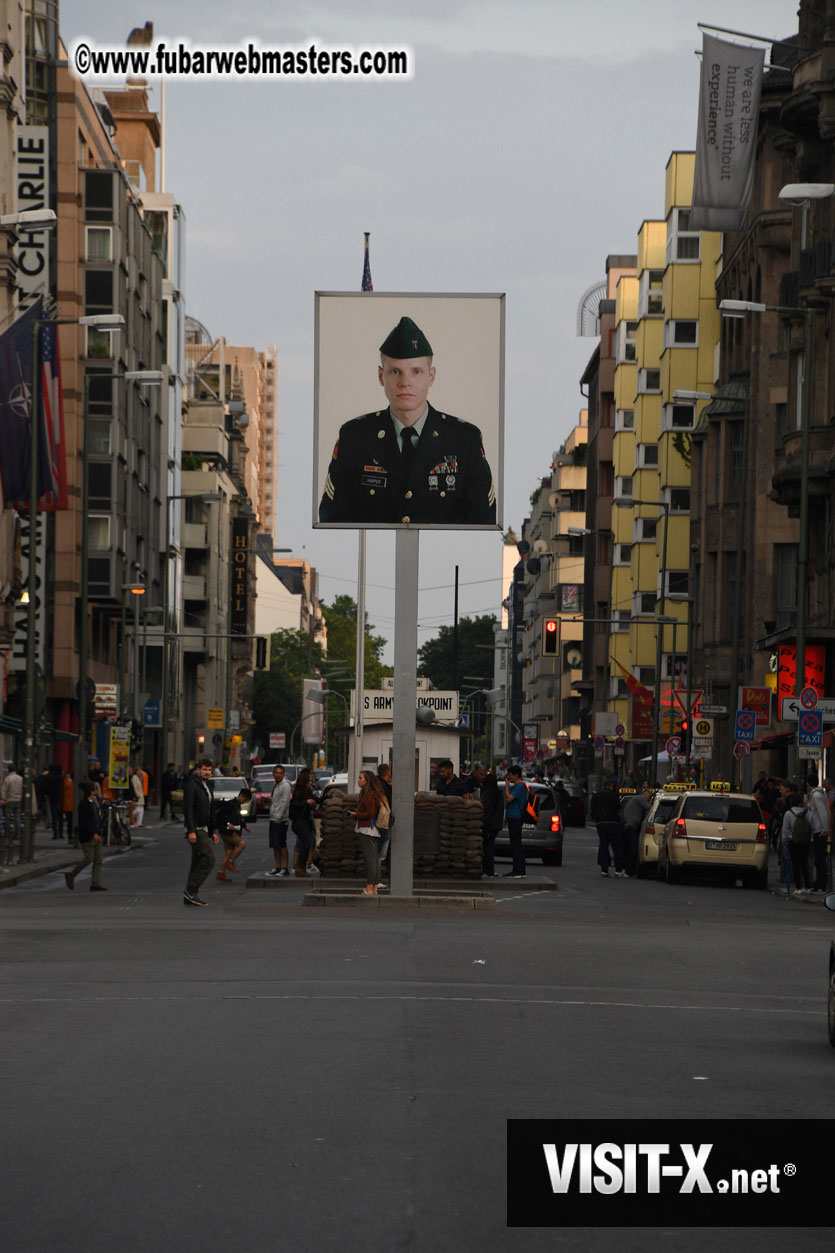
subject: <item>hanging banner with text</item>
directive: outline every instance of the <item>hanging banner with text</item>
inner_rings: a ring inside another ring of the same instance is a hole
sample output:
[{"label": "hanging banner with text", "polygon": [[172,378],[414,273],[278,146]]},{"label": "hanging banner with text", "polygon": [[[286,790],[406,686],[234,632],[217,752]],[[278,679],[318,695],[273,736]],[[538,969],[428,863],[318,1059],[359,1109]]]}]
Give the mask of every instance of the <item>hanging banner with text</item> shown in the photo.
[{"label": "hanging banner with text", "polygon": [[744,229],[747,209],[752,198],[758,114],[765,51],[728,42],[704,33],[693,191],[689,228],[693,230],[736,231]]}]

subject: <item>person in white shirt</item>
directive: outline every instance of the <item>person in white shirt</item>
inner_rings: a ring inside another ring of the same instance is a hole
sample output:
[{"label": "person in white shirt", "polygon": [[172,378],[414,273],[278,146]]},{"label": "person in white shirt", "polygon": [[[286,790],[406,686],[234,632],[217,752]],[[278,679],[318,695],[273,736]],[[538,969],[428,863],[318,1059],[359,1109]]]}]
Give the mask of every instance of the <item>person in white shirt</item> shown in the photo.
[{"label": "person in white shirt", "polygon": [[288,860],[287,837],[289,822],[289,809],[291,793],[290,785],[285,778],[284,766],[276,765],[274,769],[274,785],[271,796],[269,820],[269,845],[274,854],[275,868],[267,873],[269,877],[289,877]]},{"label": "person in white shirt", "polygon": [[810,789],[808,801],[808,814],[811,827],[815,873],[813,892],[826,892],[828,867],[827,846],[830,828],[831,812],[826,790],[818,784],[818,775],[812,772],[808,778]]}]

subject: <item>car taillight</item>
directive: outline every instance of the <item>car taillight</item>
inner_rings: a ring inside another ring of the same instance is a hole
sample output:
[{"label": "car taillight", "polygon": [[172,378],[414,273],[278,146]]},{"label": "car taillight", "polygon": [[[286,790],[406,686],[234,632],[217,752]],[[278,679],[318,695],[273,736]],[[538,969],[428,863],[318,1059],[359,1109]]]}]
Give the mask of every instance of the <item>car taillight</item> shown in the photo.
[{"label": "car taillight", "polygon": [[561,828],[560,818],[558,814],[554,814],[551,818],[550,823],[550,828],[552,832],[559,832]]},{"label": "car taillight", "polygon": [[653,822],[647,822],[646,830],[647,834],[654,835],[654,830],[655,830]]},{"label": "car taillight", "polygon": [[759,822],[756,838],[756,843],[762,843],[767,842],[767,829],[765,823]]},{"label": "car taillight", "polygon": [[678,818],[674,824],[672,832],[672,836],[675,838],[687,838],[686,823],[683,818]]}]

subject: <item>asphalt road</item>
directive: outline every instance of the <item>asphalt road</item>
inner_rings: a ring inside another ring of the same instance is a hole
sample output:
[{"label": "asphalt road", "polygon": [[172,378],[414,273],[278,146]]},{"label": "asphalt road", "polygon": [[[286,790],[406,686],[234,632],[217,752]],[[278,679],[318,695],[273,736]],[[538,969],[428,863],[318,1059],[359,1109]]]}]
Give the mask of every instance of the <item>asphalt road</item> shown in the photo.
[{"label": "asphalt road", "polygon": [[[763,1119],[820,1120],[835,1116],[834,1055],[825,1031],[826,957],[835,919],[822,908],[735,886],[601,879],[595,864],[595,833],[568,830],[563,868],[529,867],[558,883],[558,892],[506,892],[496,912],[440,912],[301,906],[305,884],[291,880],[264,891],[207,882],[208,910],[187,909],[181,902],[187,857],[180,827],[168,826],[151,847],[105,861],[106,894],[68,891],[55,873],[0,894],[2,1081],[0,1247],[35,1253],[286,1249],[298,1253],[458,1250],[628,1249],[785,1249],[789,1235],[779,1228],[699,1229],[506,1228],[506,1135],[507,1119]],[[240,875],[270,866],[264,822],[257,824]],[[829,1248],[829,1230],[804,1228],[804,1249]]]}]

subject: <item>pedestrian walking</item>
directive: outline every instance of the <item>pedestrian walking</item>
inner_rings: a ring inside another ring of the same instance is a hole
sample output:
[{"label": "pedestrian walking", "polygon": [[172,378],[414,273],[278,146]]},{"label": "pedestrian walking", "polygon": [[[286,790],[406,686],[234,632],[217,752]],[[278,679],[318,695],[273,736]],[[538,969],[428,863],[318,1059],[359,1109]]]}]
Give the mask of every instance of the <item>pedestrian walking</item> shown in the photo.
[{"label": "pedestrian walking", "polygon": [[809,873],[808,864],[812,830],[800,793],[793,793],[787,799],[782,825],[781,839],[784,851],[789,854],[791,878],[795,884],[792,895],[799,895],[809,890]]},{"label": "pedestrian walking", "polygon": [[10,848],[12,841],[20,841],[21,829],[21,814],[23,790],[23,780],[13,763],[7,773],[0,788],[0,798],[2,802],[7,830],[7,841]]},{"label": "pedestrian walking", "polygon": [[650,808],[652,792],[648,784],[644,784],[640,792],[628,796],[622,807],[624,827],[623,844],[624,871],[628,877],[636,877],[638,870],[638,841],[641,825]]},{"label": "pedestrian walking", "polygon": [[142,773],[139,766],[134,765],[130,780],[130,792],[132,803],[132,826],[137,828],[142,826],[144,818],[145,794],[143,788]]},{"label": "pedestrian walking", "polygon": [[826,892],[828,867],[827,850],[830,831],[831,817],[830,806],[825,786],[819,786],[817,773],[811,772],[808,779],[810,789],[809,796],[808,814],[812,835],[812,847],[815,875],[813,892]]},{"label": "pedestrian walking", "polygon": [[510,765],[507,771],[505,794],[505,812],[512,858],[512,869],[503,876],[518,879],[526,878],[526,864],[522,840],[522,831],[524,816],[528,798],[528,790],[522,779],[522,771],[518,765]]},{"label": "pedestrian walking", "polygon": [[172,792],[177,789],[178,781],[173,762],[169,762],[161,777],[160,786],[161,810],[159,819],[164,820],[166,816],[166,810],[170,811],[171,819],[175,817],[171,800]]},{"label": "pedestrian walking", "polygon": [[483,875],[488,878],[496,877],[494,859],[496,838],[502,827],[504,815],[504,804],[496,773],[492,769],[479,772],[480,799],[482,806],[482,859]]},{"label": "pedestrian walking", "polygon": [[61,800],[62,822],[66,829],[67,840],[75,845],[73,834],[74,788],[72,775],[66,770],[63,775],[61,790]]},{"label": "pedestrian walking", "polygon": [[196,768],[185,783],[183,802],[184,822],[187,840],[191,847],[191,861],[187,883],[184,893],[184,904],[188,906],[205,906],[209,903],[199,898],[199,890],[213,868],[215,859],[213,845],[218,844],[218,834],[213,831],[211,823],[212,807],[212,794],[207,781],[212,777],[213,764],[210,758],[203,757],[198,760]]},{"label": "pedestrian walking", "polygon": [[238,868],[235,863],[247,846],[242,834],[243,829],[249,832],[249,828],[244,825],[240,807],[251,799],[252,793],[249,788],[242,788],[236,797],[222,802],[217,807],[216,819],[214,824],[223,841],[225,853],[220,870],[216,876],[217,880],[224,882],[233,882],[227,876],[227,872],[238,873]]},{"label": "pedestrian walking", "polygon": [[392,809],[393,792],[391,767],[388,762],[381,762],[378,768],[377,777],[384,792],[389,807],[388,828],[380,829],[379,840],[379,854],[381,878],[385,875],[390,878],[390,858],[391,830],[394,823],[394,815]]},{"label": "pedestrian walking", "polygon": [[355,811],[348,811],[355,819],[355,830],[359,837],[365,865],[365,873],[366,883],[362,895],[368,897],[377,897],[380,879],[379,834],[377,827],[377,820],[383,806],[387,804],[384,791],[376,775],[370,771],[361,771],[358,776],[359,795]]},{"label": "pedestrian walking", "polygon": [[92,879],[90,891],[104,891],[108,890],[100,883],[102,858],[101,829],[101,815],[95,791],[95,784],[90,780],[84,780],[81,785],[82,798],[78,807],[78,816],[77,829],[79,845],[83,853],[82,859],[73,870],[65,872],[65,883],[70,890],[74,890],[76,878],[86,866],[92,863]]},{"label": "pedestrian walking", "polygon": [[609,877],[609,868],[614,860],[615,877],[627,877],[623,867],[623,828],[622,815],[616,779],[612,779],[603,789],[592,796],[590,808],[590,818],[596,823],[599,843],[598,860],[602,877]]},{"label": "pedestrian walking", "polygon": [[313,819],[313,812],[315,801],[312,795],[313,773],[310,768],[304,768],[299,774],[291,796],[289,811],[289,817],[292,831],[297,836],[293,859],[294,873],[297,877],[306,877],[308,856],[311,845],[311,841],[315,841],[315,827]]},{"label": "pedestrian walking", "polygon": [[274,783],[271,795],[269,818],[269,846],[273,851],[275,867],[266,873],[271,877],[289,877],[287,839],[291,793],[291,788],[285,777],[285,771],[283,765],[276,765],[273,771]]}]

